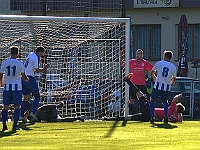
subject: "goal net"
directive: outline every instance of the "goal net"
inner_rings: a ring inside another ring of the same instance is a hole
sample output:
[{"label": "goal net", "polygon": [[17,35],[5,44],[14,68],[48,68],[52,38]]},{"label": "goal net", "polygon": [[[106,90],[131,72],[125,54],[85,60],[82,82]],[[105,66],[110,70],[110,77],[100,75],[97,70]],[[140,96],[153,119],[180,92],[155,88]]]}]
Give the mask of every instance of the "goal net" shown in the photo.
[{"label": "goal net", "polygon": [[27,55],[35,50],[37,46],[41,45],[46,48],[46,52],[41,61],[41,66],[46,63],[50,63],[50,67],[45,73],[36,75],[41,94],[41,102],[44,104],[58,104],[61,100],[65,103],[64,107],[59,109],[60,115],[64,117],[85,115],[86,119],[98,119],[104,116],[121,116],[128,115],[127,103],[128,99],[127,85],[124,83],[123,78],[128,73],[129,69],[121,66],[121,62],[125,61],[127,67],[129,62],[130,23],[128,18],[91,18],[87,17],[83,18],[74,17],[53,17],[31,16],[14,16],[2,15],[0,18],[0,50],[1,62],[9,56],[9,47],[14,45],[20,47],[20,54],[19,59],[25,62]]}]

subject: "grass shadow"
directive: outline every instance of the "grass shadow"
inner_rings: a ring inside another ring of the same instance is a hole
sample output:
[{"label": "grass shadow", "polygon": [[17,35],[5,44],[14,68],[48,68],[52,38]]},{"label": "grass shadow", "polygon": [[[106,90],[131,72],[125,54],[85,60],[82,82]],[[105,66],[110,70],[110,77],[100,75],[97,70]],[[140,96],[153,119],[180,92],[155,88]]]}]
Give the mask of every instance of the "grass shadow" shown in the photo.
[{"label": "grass shadow", "polygon": [[114,121],[114,122],[111,128],[107,134],[106,133],[105,138],[107,138],[111,137],[112,134],[116,128],[117,125],[119,121],[118,120]]},{"label": "grass shadow", "polygon": [[179,127],[178,126],[169,124],[170,123],[161,123],[163,124],[159,123],[152,123],[151,127],[158,128],[171,129]]},{"label": "grass shadow", "polygon": [[13,134],[17,132],[12,130],[8,132],[2,131],[0,133],[0,138],[4,138],[3,137],[14,135]]},{"label": "grass shadow", "polygon": [[127,120],[125,120],[122,122],[122,126],[126,126],[127,122]]},{"label": "grass shadow", "polygon": [[[18,130],[11,130],[9,131],[0,131],[0,138],[2,138],[6,136],[9,136],[14,135],[12,134],[18,135],[14,133],[18,132],[16,131]],[[19,122],[18,125],[19,128],[22,128],[22,130],[33,130],[28,127],[28,126],[33,125],[31,123],[27,123],[25,124],[21,122]]]}]

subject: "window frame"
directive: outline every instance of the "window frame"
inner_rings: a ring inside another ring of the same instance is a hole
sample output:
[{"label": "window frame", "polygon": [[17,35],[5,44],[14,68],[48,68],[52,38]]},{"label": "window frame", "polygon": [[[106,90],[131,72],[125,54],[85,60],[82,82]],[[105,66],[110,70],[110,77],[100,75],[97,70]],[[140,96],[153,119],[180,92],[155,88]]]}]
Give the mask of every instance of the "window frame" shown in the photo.
[{"label": "window frame", "polygon": [[152,45],[151,42],[152,44],[152,36],[148,36],[148,43],[147,54],[144,50],[144,58],[149,60],[150,61],[156,61],[160,60],[161,52],[161,24],[136,24],[138,25],[133,24],[131,25],[132,33],[131,31],[132,35],[132,38],[131,45],[133,45],[132,48],[135,52],[137,50],[135,49],[140,49],[138,48],[136,48],[136,44],[134,43],[138,42],[135,40],[137,39],[136,36],[136,30],[137,26],[147,26],[148,28],[148,35],[151,35],[152,33],[152,28],[157,26],[158,27],[160,28],[160,40],[159,51],[160,55],[157,57],[153,57],[152,58],[151,53],[153,50],[151,49]]}]

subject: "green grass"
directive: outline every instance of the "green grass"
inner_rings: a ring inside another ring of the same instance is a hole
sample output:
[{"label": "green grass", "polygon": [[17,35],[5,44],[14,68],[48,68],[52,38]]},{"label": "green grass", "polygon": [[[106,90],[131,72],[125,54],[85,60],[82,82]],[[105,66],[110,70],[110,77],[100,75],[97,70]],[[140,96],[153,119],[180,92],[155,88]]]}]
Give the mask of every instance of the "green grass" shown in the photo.
[{"label": "green grass", "polygon": [[0,132],[0,149],[2,150],[6,149],[21,150],[40,150],[38,149],[47,150],[54,150],[58,149],[65,150],[141,150],[139,149],[149,150],[153,149],[160,150],[172,150],[174,149],[187,150],[191,149],[196,150],[200,150],[200,120],[199,119],[195,120],[188,120],[181,123],[172,123],[166,124],[158,122],[152,126],[149,122],[144,123],[133,121],[95,121],[55,123],[37,123],[33,125],[29,124],[24,125],[20,123],[20,125],[24,130],[13,132],[11,130],[12,123],[8,123],[9,130],[5,132]]}]

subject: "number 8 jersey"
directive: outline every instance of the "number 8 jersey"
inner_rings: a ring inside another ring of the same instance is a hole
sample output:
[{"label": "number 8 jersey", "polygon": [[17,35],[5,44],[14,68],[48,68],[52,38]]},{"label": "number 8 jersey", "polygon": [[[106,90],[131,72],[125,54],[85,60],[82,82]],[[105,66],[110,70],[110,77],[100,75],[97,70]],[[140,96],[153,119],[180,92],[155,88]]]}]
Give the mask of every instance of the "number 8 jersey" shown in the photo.
[{"label": "number 8 jersey", "polygon": [[152,70],[157,72],[156,83],[155,81],[154,88],[156,89],[166,91],[170,91],[171,87],[170,82],[172,77],[176,77],[176,66],[170,62],[169,61],[161,60],[162,61],[158,61],[152,69]]},{"label": "number 8 jersey", "polygon": [[4,90],[7,91],[17,91],[22,90],[21,79],[21,72],[23,73],[25,72],[25,68],[24,64],[20,60],[12,58],[10,58],[2,62],[1,69],[0,67],[0,72],[5,74],[4,77],[5,78],[4,85],[5,83],[4,87]]}]

